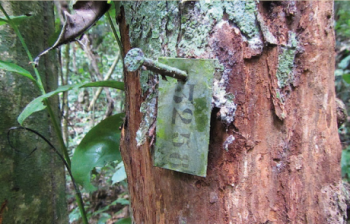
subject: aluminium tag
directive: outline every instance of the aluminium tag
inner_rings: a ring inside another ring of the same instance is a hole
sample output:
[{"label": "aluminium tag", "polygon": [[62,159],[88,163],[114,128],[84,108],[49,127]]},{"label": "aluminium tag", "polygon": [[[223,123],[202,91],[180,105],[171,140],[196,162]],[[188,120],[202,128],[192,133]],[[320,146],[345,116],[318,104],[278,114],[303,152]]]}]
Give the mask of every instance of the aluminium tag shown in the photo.
[{"label": "aluminium tag", "polygon": [[154,154],[154,165],[160,167],[176,171],[204,177],[206,176],[208,155],[210,124],[212,89],[212,85],[215,69],[214,60],[196,59],[159,58],[158,62],[174,67],[187,72],[188,78],[186,82],[179,81],[168,76],[166,80],[159,79],[158,106],[156,133],[156,142]]}]

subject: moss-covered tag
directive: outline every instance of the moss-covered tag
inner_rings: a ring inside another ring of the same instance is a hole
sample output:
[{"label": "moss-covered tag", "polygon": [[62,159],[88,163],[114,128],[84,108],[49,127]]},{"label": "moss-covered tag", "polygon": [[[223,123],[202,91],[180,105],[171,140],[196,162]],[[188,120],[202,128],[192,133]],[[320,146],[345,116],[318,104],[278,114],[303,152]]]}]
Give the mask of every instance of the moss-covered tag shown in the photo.
[{"label": "moss-covered tag", "polygon": [[154,165],[160,167],[181,172],[204,177],[206,176],[209,140],[210,122],[213,77],[215,69],[214,60],[193,59],[158,58],[159,62],[178,68],[188,73],[188,79],[185,83],[175,79],[167,77],[168,81],[160,79],[159,88],[157,122],[156,145],[154,155]]}]

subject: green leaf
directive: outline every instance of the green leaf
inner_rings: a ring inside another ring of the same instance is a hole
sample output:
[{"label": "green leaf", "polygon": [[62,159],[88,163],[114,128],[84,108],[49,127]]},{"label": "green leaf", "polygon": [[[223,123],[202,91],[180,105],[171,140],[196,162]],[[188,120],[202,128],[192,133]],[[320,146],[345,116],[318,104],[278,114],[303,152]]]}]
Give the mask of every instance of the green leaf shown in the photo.
[{"label": "green leaf", "polygon": [[16,64],[9,62],[7,62],[0,60],[0,69],[2,69],[8,71],[17,73],[26,77],[36,82],[36,81],[33,77],[30,72],[25,69],[21,67]]},{"label": "green leaf", "polygon": [[341,60],[339,64],[338,63],[338,67],[342,69],[346,69],[346,68],[350,63],[350,55],[348,55],[348,56]]},{"label": "green leaf", "polygon": [[9,22],[7,20],[1,17],[0,20],[0,26],[3,25],[7,24]]},{"label": "green leaf", "polygon": [[348,180],[349,180],[350,174],[350,167],[349,163],[350,159],[350,155],[349,146],[348,148],[342,151],[341,159],[341,163],[342,177]]},{"label": "green leaf", "polygon": [[132,222],[131,223],[131,218],[129,217],[127,218],[123,218],[117,221],[115,224],[131,224]]},{"label": "green leaf", "polygon": [[76,88],[78,88],[84,85],[84,83],[81,84],[73,85],[59,86],[56,90],[38,97],[36,98],[27,105],[18,117],[17,119],[21,126],[22,125],[23,125],[24,120],[32,114],[36,112],[40,111],[46,108],[46,105],[43,104],[43,101],[48,98],[61,92],[67,91]]},{"label": "green leaf", "polygon": [[114,9],[116,9],[115,5],[113,1],[112,1],[108,4],[111,4],[111,7],[108,12],[112,18],[115,18],[116,14],[116,10]]},{"label": "green leaf", "polygon": [[80,219],[81,217],[81,215],[79,211],[79,207],[74,208],[70,213],[69,216],[69,222],[71,223]]},{"label": "green leaf", "polygon": [[344,81],[350,84],[350,74],[345,74],[342,76]]},{"label": "green leaf", "polygon": [[[22,21],[30,17],[31,16],[29,13],[28,15],[12,16],[10,16],[10,18],[15,25],[19,25]],[[0,26],[5,24],[9,23],[7,19],[4,17],[0,17]]]},{"label": "green leaf", "polygon": [[107,223],[107,221],[112,217],[107,213],[102,213],[100,216],[100,217],[97,224],[103,224]]},{"label": "green leaf", "polygon": [[129,200],[122,198],[119,197],[118,199],[112,202],[108,205],[96,211],[91,214],[92,217],[105,212],[105,211],[109,210],[111,206],[114,206],[118,204],[125,205],[130,205],[130,204]]},{"label": "green leaf", "polygon": [[112,185],[116,183],[120,182],[126,179],[127,177],[125,170],[124,163],[122,162],[120,162],[117,167],[117,171],[113,174],[112,179]]},{"label": "green leaf", "polygon": [[122,90],[124,90],[124,84],[123,82],[113,81],[98,81],[96,82],[86,83],[81,87],[108,87],[117,89]]},{"label": "green leaf", "polygon": [[44,100],[61,92],[63,92],[78,88],[87,87],[108,87],[115,88],[120,90],[124,90],[124,84],[123,82],[111,81],[98,81],[100,82],[82,83],[78,84],[61,86],[59,87],[55,90],[49,93],[43,95],[36,98],[28,104],[18,117],[17,119],[21,126],[22,125],[23,125],[24,120],[32,114],[36,112],[40,111],[46,108],[46,105],[42,104]]},{"label": "green leaf", "polygon": [[122,198],[118,198],[118,199],[111,203],[116,203],[113,205],[117,204],[126,205],[130,205],[130,201],[126,199]]},{"label": "green leaf", "polygon": [[107,118],[91,129],[82,140],[80,144],[76,148],[71,161],[72,173],[74,177],[76,182],[84,187],[88,191],[92,191],[96,189],[90,182],[90,178],[91,170],[95,167],[102,167],[108,162],[117,160],[121,162],[121,157],[119,149],[120,136],[120,132],[119,127],[122,125],[125,114],[121,113],[122,114],[117,114]]}]

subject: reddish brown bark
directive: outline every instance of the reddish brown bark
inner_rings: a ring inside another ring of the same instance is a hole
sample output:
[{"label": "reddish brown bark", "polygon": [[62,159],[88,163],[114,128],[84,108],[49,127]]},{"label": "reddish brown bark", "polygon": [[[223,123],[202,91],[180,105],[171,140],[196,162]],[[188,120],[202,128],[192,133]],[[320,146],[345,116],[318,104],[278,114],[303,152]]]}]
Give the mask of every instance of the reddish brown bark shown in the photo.
[{"label": "reddish brown bark", "polygon": [[[122,134],[121,150],[126,167],[135,223],[344,223],[344,209],[340,171],[340,160],[341,148],[337,131],[334,85],[334,61],[333,2],[296,2],[293,8],[289,2],[261,2],[257,7],[264,21],[278,41],[278,45],[266,44],[260,54],[248,48],[238,29],[227,22],[212,29],[209,43],[211,51],[205,56],[218,59],[226,69],[232,69],[228,79],[227,91],[235,95],[235,102],[238,106],[233,123],[227,126],[218,119],[219,108],[214,108],[212,114],[207,178],[203,178],[153,167],[149,141],[138,148],[135,138],[142,117],[140,106],[142,101],[139,74],[125,72],[127,117]],[[278,59],[282,46],[288,42],[288,31],[296,32],[300,47],[294,61],[294,81],[280,90],[284,97],[284,103],[276,96]],[[128,27],[123,8],[119,17],[120,30],[125,54],[131,47]],[[235,139],[226,152],[223,147],[224,140],[232,133]]]}]

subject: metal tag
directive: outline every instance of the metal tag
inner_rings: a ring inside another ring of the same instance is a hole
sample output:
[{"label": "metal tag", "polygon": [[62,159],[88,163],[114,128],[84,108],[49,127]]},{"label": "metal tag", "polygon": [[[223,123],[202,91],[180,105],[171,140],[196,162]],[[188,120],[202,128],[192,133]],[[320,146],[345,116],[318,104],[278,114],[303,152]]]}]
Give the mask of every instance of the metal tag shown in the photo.
[{"label": "metal tag", "polygon": [[185,83],[172,78],[167,77],[167,81],[160,78],[159,83],[156,143],[154,155],[154,165],[160,167],[181,172],[204,177],[206,176],[209,141],[210,122],[212,91],[212,85],[215,69],[214,60],[192,59],[159,58],[158,62],[172,66],[187,72],[189,78]]}]

